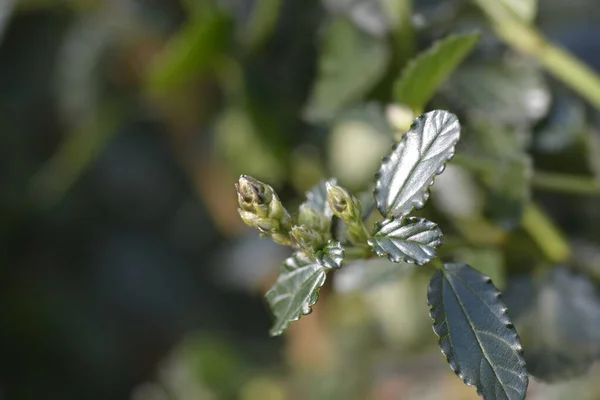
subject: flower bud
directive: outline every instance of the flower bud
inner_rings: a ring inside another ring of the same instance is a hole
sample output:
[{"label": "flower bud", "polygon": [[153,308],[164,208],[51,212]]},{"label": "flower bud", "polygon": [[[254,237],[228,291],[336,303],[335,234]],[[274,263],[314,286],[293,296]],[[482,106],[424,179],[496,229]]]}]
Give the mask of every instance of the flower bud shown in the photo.
[{"label": "flower bud", "polygon": [[291,223],[291,217],[279,199],[272,187],[250,176],[242,175],[235,186],[237,191],[239,207],[238,211],[242,220],[248,225],[257,229],[261,234],[270,236],[278,243],[286,245],[290,245],[288,234]]},{"label": "flower bud", "polygon": [[313,252],[320,249],[327,243],[327,239],[320,233],[313,229],[309,228],[305,226],[298,226],[296,225],[291,228],[290,234],[293,241],[297,246],[301,250],[309,252]]},{"label": "flower bud", "polygon": [[336,216],[345,222],[356,222],[361,220],[360,203],[348,190],[340,186],[327,182],[326,186],[328,194],[327,197],[330,208]]}]

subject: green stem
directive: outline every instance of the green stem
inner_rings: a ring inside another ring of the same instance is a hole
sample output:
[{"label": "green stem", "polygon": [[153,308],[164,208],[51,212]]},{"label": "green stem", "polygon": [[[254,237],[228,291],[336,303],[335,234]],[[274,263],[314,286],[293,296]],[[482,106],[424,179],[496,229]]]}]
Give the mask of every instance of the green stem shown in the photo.
[{"label": "green stem", "polygon": [[548,190],[575,194],[596,196],[600,195],[600,184],[596,179],[589,177],[583,177],[575,175],[537,171],[532,178],[532,184],[535,188]]},{"label": "green stem", "polygon": [[535,203],[531,203],[526,209],[521,222],[524,229],[529,233],[531,237],[538,245],[549,260],[555,263],[562,263],[569,259],[571,254],[571,249],[566,239],[562,233],[551,220]]},{"label": "green stem", "polygon": [[344,259],[345,261],[365,259],[372,258],[373,254],[370,248],[365,246],[349,246],[344,248]]},{"label": "green stem", "polygon": [[[590,196],[600,196],[600,183],[594,177],[585,177],[576,175],[541,171],[535,171],[531,179],[532,187],[535,189]],[[455,164],[474,172],[485,175],[494,173],[495,166],[493,161],[480,157],[476,157],[463,154],[457,154],[453,160]]]},{"label": "green stem", "polygon": [[593,105],[600,108],[600,77],[587,66],[567,51],[547,41],[545,37],[536,29],[518,17],[497,0],[473,0],[484,12],[492,22],[496,32],[504,41],[513,47],[535,58],[552,74],[589,101]]}]

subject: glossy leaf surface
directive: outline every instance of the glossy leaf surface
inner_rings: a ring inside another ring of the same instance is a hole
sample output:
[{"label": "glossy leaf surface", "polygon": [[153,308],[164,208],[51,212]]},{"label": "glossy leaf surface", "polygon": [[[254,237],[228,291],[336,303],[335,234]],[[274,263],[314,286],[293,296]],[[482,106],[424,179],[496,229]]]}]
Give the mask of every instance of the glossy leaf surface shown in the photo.
[{"label": "glossy leaf surface", "polygon": [[422,115],[416,119],[410,129],[393,149],[391,154],[384,158],[377,176],[375,195],[377,207],[383,216],[387,218],[399,218],[405,216],[415,208],[421,208],[429,197],[428,188],[433,182],[435,176],[443,171],[446,161],[453,157],[455,150],[455,146],[460,136],[460,125],[455,115],[442,110],[435,110]]},{"label": "glossy leaf surface", "polygon": [[407,220],[399,219],[383,221],[378,230],[368,242],[376,254],[380,256],[387,256],[390,261],[397,262],[403,261],[420,265],[424,264],[435,258],[436,250],[442,243],[442,233],[438,226],[434,223],[425,219],[417,218],[408,218]]},{"label": "glossy leaf surface", "polygon": [[435,92],[454,71],[461,62],[471,51],[479,39],[479,34],[467,34],[465,35],[452,35],[436,43],[429,49],[418,56],[406,66],[394,88],[395,101],[408,106],[415,112],[421,112],[426,104],[431,98]]},{"label": "glossy leaf surface", "polygon": [[439,271],[432,277],[428,291],[428,302],[431,309],[430,314],[434,322],[433,328],[439,339],[441,349],[452,369],[465,383],[476,387],[478,393],[486,400],[509,400],[524,399],[528,384],[528,378],[519,338],[507,315],[505,306],[499,298],[499,293],[489,278],[465,264],[445,264],[443,270]]},{"label": "glossy leaf surface", "polygon": [[275,323],[269,332],[273,336],[280,335],[292,322],[298,320],[301,316],[309,314],[312,310],[312,306],[318,301],[318,292],[325,282],[327,271],[333,268],[340,268],[343,257],[343,249],[337,241],[328,245],[314,257],[299,252],[285,260],[281,268],[279,277],[274,285],[265,295],[267,301],[275,318]]}]

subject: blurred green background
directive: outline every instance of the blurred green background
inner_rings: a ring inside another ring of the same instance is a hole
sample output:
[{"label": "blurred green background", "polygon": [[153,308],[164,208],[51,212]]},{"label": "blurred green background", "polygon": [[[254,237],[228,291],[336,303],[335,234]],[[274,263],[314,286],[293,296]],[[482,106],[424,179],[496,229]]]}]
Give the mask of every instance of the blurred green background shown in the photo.
[{"label": "blurred green background", "polygon": [[[429,275],[422,270],[398,269],[384,261],[347,266],[325,287],[314,313],[295,324],[283,338],[268,338],[271,318],[262,298],[289,250],[260,238],[238,219],[234,183],[242,172],[270,183],[290,209],[301,202],[303,193],[324,177],[337,176],[341,184],[356,190],[368,188],[380,161],[398,135],[393,126],[412,120],[411,111],[394,104],[393,83],[411,57],[450,33],[480,31],[481,39],[473,53],[441,88],[426,109],[443,108],[459,115],[466,131],[455,161],[435,183],[430,204],[421,212],[433,216],[447,235],[442,257],[467,261],[492,277],[499,288],[510,288],[513,277],[566,264],[597,286],[600,272],[600,114],[582,95],[554,77],[533,57],[515,50],[493,31],[488,18],[470,1],[404,0],[0,0],[0,399],[129,399],[168,400],[215,399],[477,399],[477,395],[451,372],[437,346],[425,299]],[[596,0],[513,1],[515,13],[551,41],[565,47],[593,69],[600,70],[600,16]],[[599,369],[593,367],[581,377],[557,384],[532,381],[528,399],[600,399]],[[600,349],[600,337],[591,337],[589,355]],[[576,327],[590,321],[569,321]]]}]

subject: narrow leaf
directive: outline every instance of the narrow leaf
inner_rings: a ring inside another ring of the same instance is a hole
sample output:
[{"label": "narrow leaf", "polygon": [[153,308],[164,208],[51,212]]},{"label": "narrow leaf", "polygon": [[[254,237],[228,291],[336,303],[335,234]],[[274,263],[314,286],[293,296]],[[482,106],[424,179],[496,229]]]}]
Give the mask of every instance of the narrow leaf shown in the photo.
[{"label": "narrow leaf", "polygon": [[524,399],[528,383],[528,378],[519,338],[506,312],[506,308],[499,297],[499,293],[489,278],[465,264],[445,264],[443,270],[438,271],[432,278],[428,290],[428,302],[431,309],[430,314],[434,322],[433,328],[439,339],[441,349],[452,369],[465,383],[476,387],[478,394],[487,400],[509,400]]},{"label": "narrow leaf", "polygon": [[443,171],[446,161],[453,157],[455,150],[455,146],[460,136],[460,125],[455,115],[442,110],[435,110],[422,115],[416,119],[410,129],[398,144],[394,146],[390,155],[384,158],[377,176],[375,195],[377,207],[383,216],[389,218],[398,218],[406,215],[411,212],[413,208],[421,208],[429,197],[428,188],[433,182],[435,176]]},{"label": "narrow leaf", "polygon": [[337,18],[325,33],[323,46],[319,57],[318,76],[307,106],[305,113],[309,120],[325,120],[333,118],[337,112],[354,101],[359,100],[377,81],[385,72],[389,57],[389,51],[385,43],[379,39],[369,35],[359,29],[346,19]]},{"label": "narrow leaf", "polygon": [[344,252],[339,242],[328,245],[314,257],[298,252],[284,261],[278,278],[274,285],[265,295],[267,301],[275,318],[275,323],[269,332],[273,336],[280,335],[293,322],[308,314],[312,311],[312,306],[318,301],[318,292],[325,282],[327,270],[341,267]]},{"label": "narrow leaf", "polygon": [[409,218],[405,221],[401,219],[384,220],[379,229],[368,242],[376,254],[380,256],[387,256],[389,260],[396,263],[402,260],[409,263],[413,263],[420,265],[427,263],[435,258],[436,250],[442,243],[442,233],[438,226],[434,223],[425,219],[417,218]]},{"label": "narrow leaf", "polygon": [[463,34],[450,36],[434,44],[431,48],[417,56],[414,60],[409,63],[402,73],[394,88],[396,102],[401,103],[408,106],[417,113],[421,112],[426,104],[431,98],[435,92],[453,72],[460,63],[471,51],[479,39],[479,34]]}]

